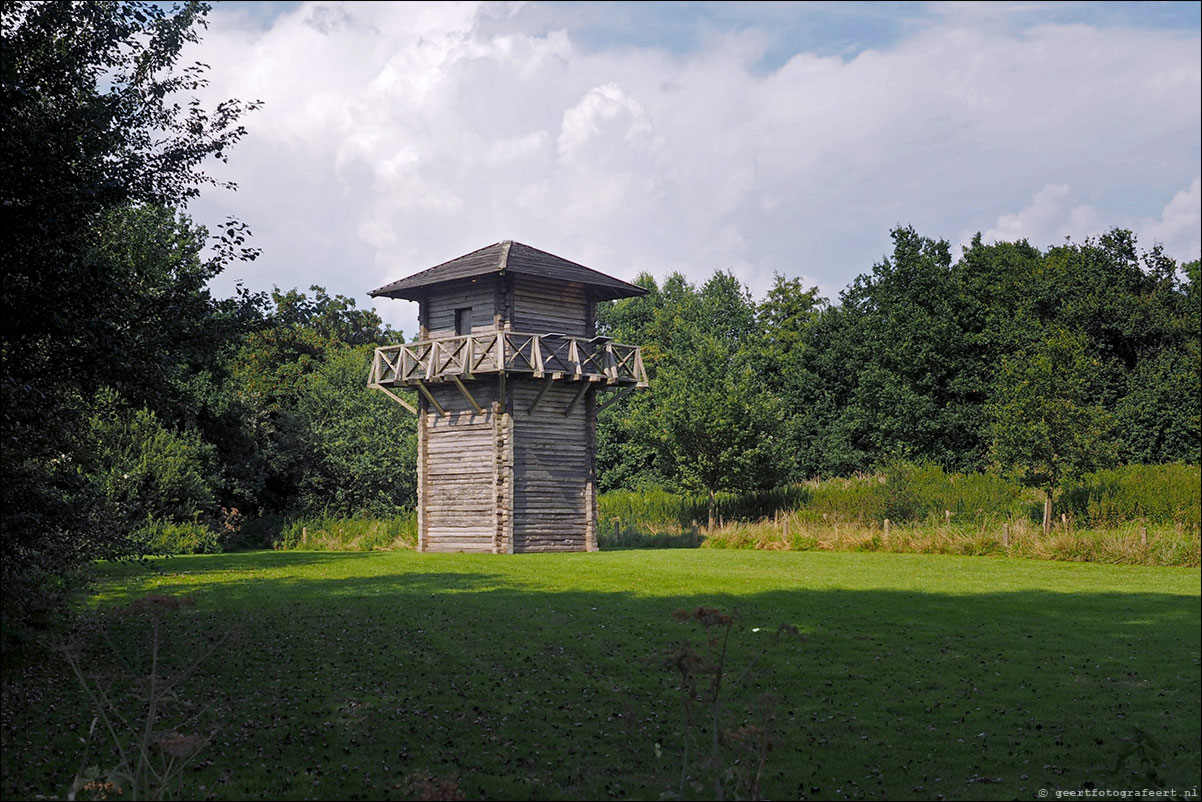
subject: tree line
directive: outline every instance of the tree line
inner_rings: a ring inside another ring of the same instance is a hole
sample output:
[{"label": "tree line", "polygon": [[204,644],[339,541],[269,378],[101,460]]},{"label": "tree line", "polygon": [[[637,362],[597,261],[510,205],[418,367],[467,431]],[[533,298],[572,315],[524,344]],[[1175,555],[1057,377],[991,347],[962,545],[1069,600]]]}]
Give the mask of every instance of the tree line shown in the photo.
[{"label": "tree line", "polygon": [[1200,461],[1199,262],[1180,265],[1156,247],[1143,252],[1130,232],[1116,229],[1096,239],[1039,249],[1024,242],[984,244],[978,236],[954,259],[949,243],[901,226],[892,232],[893,251],[852,282],[833,303],[796,279],[777,274],[765,297],[757,301],[731,273],[719,271],[698,287],[679,274],[636,279],[647,295],[603,304],[597,315],[601,330],[621,341],[643,345],[653,391],[603,412],[598,427],[601,488],[679,484],[694,492],[748,491],[818,476],[842,476],[873,471],[901,461],[928,462],[957,473],[998,469],[1048,494],[1082,472],[1117,464]]}]

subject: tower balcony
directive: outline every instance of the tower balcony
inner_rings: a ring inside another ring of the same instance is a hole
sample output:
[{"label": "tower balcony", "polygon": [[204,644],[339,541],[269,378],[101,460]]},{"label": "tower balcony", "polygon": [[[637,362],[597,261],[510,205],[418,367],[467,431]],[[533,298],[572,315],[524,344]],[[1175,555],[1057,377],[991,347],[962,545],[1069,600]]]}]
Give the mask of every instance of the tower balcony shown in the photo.
[{"label": "tower balcony", "polygon": [[498,376],[503,383],[507,377],[526,377],[545,380],[547,386],[556,381],[577,381],[589,386],[626,391],[649,386],[640,346],[619,344],[606,337],[583,337],[551,333],[534,334],[502,331],[446,337],[376,348],[367,386],[387,391],[388,387],[415,387],[429,398],[427,385],[451,381],[466,393],[463,382],[486,376]]}]

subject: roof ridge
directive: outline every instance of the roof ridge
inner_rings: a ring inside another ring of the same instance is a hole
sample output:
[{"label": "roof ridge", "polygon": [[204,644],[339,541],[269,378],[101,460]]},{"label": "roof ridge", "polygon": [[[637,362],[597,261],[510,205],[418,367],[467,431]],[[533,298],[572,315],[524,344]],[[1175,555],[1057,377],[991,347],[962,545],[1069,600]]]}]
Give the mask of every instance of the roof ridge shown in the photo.
[{"label": "roof ridge", "polygon": [[508,259],[514,240],[502,240],[500,243],[500,252],[498,264],[499,268],[499,272],[504,272],[508,266]]}]

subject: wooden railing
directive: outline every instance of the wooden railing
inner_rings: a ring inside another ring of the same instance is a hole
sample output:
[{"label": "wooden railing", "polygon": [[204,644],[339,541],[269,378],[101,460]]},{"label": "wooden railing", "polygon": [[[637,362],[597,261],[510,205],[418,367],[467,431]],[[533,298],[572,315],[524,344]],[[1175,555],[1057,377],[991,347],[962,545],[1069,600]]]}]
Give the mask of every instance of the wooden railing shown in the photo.
[{"label": "wooden railing", "polygon": [[376,387],[415,386],[447,380],[461,381],[489,374],[523,374],[538,378],[597,381],[612,385],[647,387],[647,378],[640,347],[615,343],[604,337],[589,338],[556,334],[529,334],[506,331],[449,337],[376,348],[368,386]]}]

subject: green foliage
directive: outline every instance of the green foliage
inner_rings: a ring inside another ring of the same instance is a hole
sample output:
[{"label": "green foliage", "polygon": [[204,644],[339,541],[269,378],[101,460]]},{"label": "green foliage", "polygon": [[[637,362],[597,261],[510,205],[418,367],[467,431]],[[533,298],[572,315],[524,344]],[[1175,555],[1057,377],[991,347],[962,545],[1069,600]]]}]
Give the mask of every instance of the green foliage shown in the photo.
[{"label": "green foliage", "polygon": [[1066,489],[1061,499],[1061,508],[1083,526],[1112,527],[1126,522],[1141,521],[1157,524],[1178,524],[1196,530],[1202,521],[1202,472],[1197,465],[1170,464],[1166,465],[1130,465],[1089,474]]},{"label": "green foliage", "polygon": [[273,294],[274,307],[268,311],[264,326],[246,337],[231,366],[237,404],[243,411],[247,449],[235,464],[248,498],[235,500],[239,506],[276,514],[390,515],[415,505],[415,422],[400,406],[365,387],[373,346],[400,338],[372,312],[356,310],[353,299],[328,295],[321,287],[312,287],[313,298],[295,291]]},{"label": "green foliage", "polygon": [[[645,529],[679,527],[683,529],[706,521],[709,505],[709,497],[674,493],[658,487],[640,491],[611,491],[600,495],[598,499],[599,519],[603,522],[620,521]],[[795,509],[810,502],[812,490],[805,485],[787,485],[768,490],[754,491],[746,493],[718,493],[714,496],[715,514],[724,521],[753,520],[773,515],[776,511]]]},{"label": "green foliage", "polygon": [[416,548],[417,524],[415,512],[383,519],[323,517],[298,519],[284,526],[272,544],[272,548],[283,550],[335,551],[366,551]]},{"label": "green foliage", "polygon": [[[896,463],[882,473],[778,487],[772,490],[740,494],[717,493],[716,512],[726,522],[752,522],[788,512],[791,520],[809,523],[854,523],[879,526],[886,518],[897,525],[947,523],[955,525],[997,525],[1005,521],[1039,522],[1039,497],[1030,490],[995,473],[950,474],[934,464]],[[1180,465],[1127,466],[1090,473],[1066,484],[1055,512],[1070,516],[1077,525],[1110,528],[1145,522],[1155,524],[1179,524],[1190,530],[1200,527],[1202,487],[1198,466]],[[704,520],[708,498],[674,493],[658,487],[639,491],[610,491],[599,495],[599,517],[604,526],[615,520],[644,532],[687,527]]]},{"label": "green foliage", "polygon": [[149,524],[134,536],[144,542],[146,553],[161,555],[200,554],[220,553],[222,549],[218,534],[213,527],[205,523],[197,522],[176,523],[155,521]]},{"label": "green foliage", "polygon": [[784,411],[778,399],[765,391],[747,364],[722,346],[716,336],[695,337],[687,349],[675,351],[662,367],[654,387],[656,398],[655,440],[672,472],[686,489],[714,494],[719,491],[745,491],[771,488],[789,473],[789,455],[776,429]]},{"label": "green foliage", "polygon": [[164,427],[155,414],[145,409],[129,412],[114,407],[115,400],[110,396],[105,412],[98,413],[91,418],[92,441],[95,448],[88,466],[93,480],[102,490],[123,525],[136,528],[154,522],[170,524],[192,521],[198,516],[210,516],[216,513],[213,485],[212,447],[202,441],[195,432],[176,433]]},{"label": "green foliage", "polygon": [[416,506],[416,418],[383,394],[367,390],[364,385],[372,356],[372,345],[337,351],[299,386],[294,409],[300,428],[303,469],[298,484],[297,506],[310,514],[321,511],[331,515],[356,515],[389,516]]},{"label": "green foliage", "polygon": [[1034,346],[1002,361],[991,407],[992,454],[1002,468],[1026,486],[1045,490],[1050,497],[1055,488],[1109,462],[1112,458],[1111,416],[1098,401],[1097,381],[1101,365],[1086,353],[1082,337],[1063,330],[1055,330]]},{"label": "green foliage", "polygon": [[4,280],[0,285],[0,407],[5,440],[0,455],[3,482],[0,542],[6,600],[30,576],[64,572],[96,557],[122,557],[137,551],[137,544],[110,514],[107,492],[89,483],[90,420],[96,388],[112,386],[135,407],[149,406],[173,427],[189,416],[179,387],[203,372],[215,345],[212,321],[236,319],[238,303],[211,304],[203,284],[233,259],[253,258],[242,224],[230,220],[213,242],[213,258],[199,258],[204,233],[165,208],[184,204],[214,180],[200,169],[208,158],[222,158],[244,134],[238,118],[258,104],[227,101],[211,107],[194,98],[204,86],[204,65],[179,66],[182,47],[197,40],[208,8],[205,4],[10,2],[0,9],[3,61],[0,67],[0,101],[5,121],[0,128],[0,204],[5,210],[2,244]]}]

